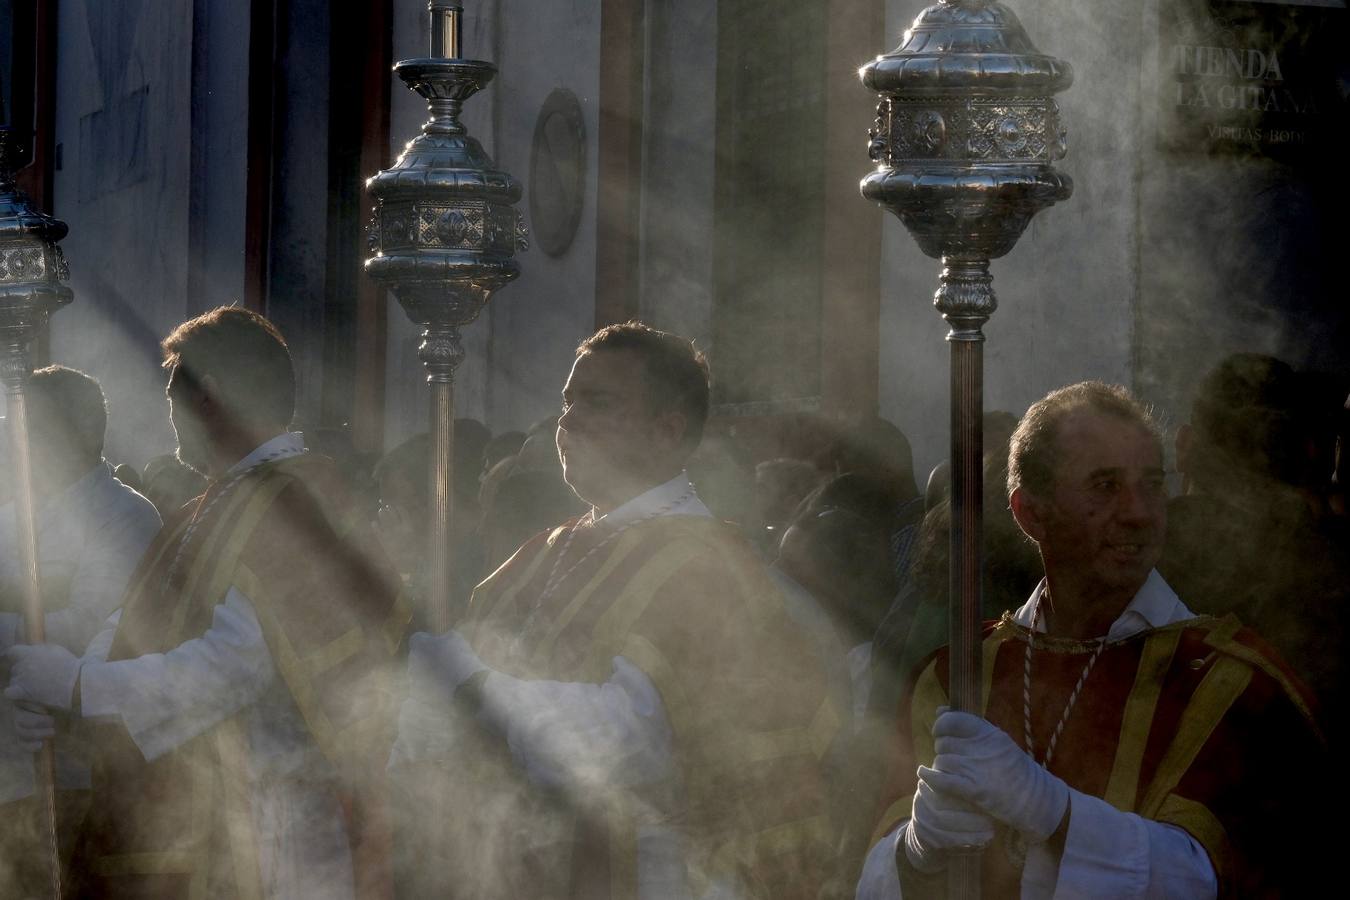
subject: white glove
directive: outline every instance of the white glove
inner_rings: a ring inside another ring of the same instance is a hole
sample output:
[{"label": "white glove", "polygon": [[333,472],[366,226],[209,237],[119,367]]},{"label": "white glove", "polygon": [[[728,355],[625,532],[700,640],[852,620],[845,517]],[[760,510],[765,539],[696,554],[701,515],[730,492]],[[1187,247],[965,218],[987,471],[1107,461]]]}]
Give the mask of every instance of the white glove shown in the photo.
[{"label": "white glove", "polygon": [[55,720],[53,716],[25,704],[16,704],[14,717],[15,729],[20,747],[30,752],[38,752],[42,747],[44,741],[55,736]]},{"label": "white glove", "polygon": [[920,779],[942,794],[965,800],[999,821],[1037,841],[1047,840],[1058,827],[1068,807],[1070,790],[1063,781],[1049,773],[1013,742],[1007,734],[984,719],[971,714],[947,710],[939,715],[934,726],[936,756],[932,768],[919,768]]},{"label": "white glove", "polygon": [[967,802],[941,793],[921,778],[914,796],[912,819],[907,823],[904,837],[905,851],[911,865],[920,872],[933,873],[946,867],[948,852],[955,850],[965,850],[988,845],[994,839],[994,822]]},{"label": "white glove", "polygon": [[409,682],[410,698],[422,702],[444,701],[465,681],[473,675],[487,668],[460,633],[453,629],[438,637],[426,632],[414,633],[409,640]]},{"label": "white glove", "polygon": [[16,702],[26,701],[55,709],[67,710],[71,708],[74,688],[80,672],[81,660],[63,647],[53,644],[14,645],[5,652],[5,658],[12,665],[10,683],[3,694]]}]

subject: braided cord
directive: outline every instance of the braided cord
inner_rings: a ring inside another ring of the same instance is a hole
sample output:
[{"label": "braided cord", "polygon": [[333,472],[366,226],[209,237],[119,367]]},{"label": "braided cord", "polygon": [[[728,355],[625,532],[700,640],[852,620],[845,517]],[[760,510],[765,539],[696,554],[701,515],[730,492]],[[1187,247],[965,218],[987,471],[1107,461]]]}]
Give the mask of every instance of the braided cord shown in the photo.
[{"label": "braided cord", "polygon": [[[1046,753],[1041,765],[1048,770],[1057,744],[1090,674],[1106,646],[1106,638],[1102,637],[1098,642],[1080,674],[1048,743]],[[1044,592],[1036,600],[1024,660],[1023,694],[1024,706],[1024,740],[1026,752],[1035,760],[1031,721],[1031,684],[1032,650],[1041,613]]]}]

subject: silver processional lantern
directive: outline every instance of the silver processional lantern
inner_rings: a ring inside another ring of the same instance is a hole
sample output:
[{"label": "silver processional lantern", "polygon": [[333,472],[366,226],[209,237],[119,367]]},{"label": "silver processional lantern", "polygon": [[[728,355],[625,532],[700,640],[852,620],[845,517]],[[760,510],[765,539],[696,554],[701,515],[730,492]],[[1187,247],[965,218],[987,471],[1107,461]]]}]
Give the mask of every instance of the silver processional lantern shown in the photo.
[{"label": "silver processional lantern", "polygon": [[[1071,85],[1072,73],[1067,63],[1037,51],[1011,9],[990,0],[945,0],[922,11],[904,35],[901,46],[860,69],[863,83],[881,96],[868,153],[877,166],[861,183],[861,193],[897,215],[926,254],[943,262],[934,305],[951,327],[951,530],[949,699],[953,709],[981,712],[980,622],[982,498],[982,327],[997,307],[988,263],[1010,251],[1035,213],[1071,195],[1071,180],[1052,165],[1066,154],[1065,134],[1053,96]],[[979,896],[979,855],[974,852],[950,866],[950,895],[956,899]]]},{"label": "silver processional lantern", "polygon": [[452,625],[450,522],[452,502],[453,373],[464,358],[460,329],[477,318],[493,292],[520,274],[514,253],[527,247],[523,220],[514,205],[521,197],[521,185],[511,175],[495,169],[493,161],[460,121],[462,103],[489,83],[498,70],[492,63],[462,58],[461,3],[456,0],[432,0],[428,4],[431,22],[430,57],[401,60],[393,69],[408,87],[428,100],[430,118],[394,165],[367,180],[367,188],[376,201],[368,238],[373,255],[364,262],[367,273],[393,293],[409,318],[423,328],[419,353],[431,389],[431,487],[432,499],[427,585],[429,625],[438,633]]},{"label": "silver processional lantern", "polygon": [[[16,135],[10,127],[0,127],[0,377],[5,391],[10,459],[9,465],[23,595],[23,609],[27,641],[38,643],[45,641],[45,616],[41,595],[38,551],[25,392],[32,371],[30,344],[46,325],[51,313],[72,301],[73,293],[66,283],[70,273],[58,242],[68,234],[66,224],[33,208],[27,196],[18,188],[15,177]],[[53,897],[61,897],[59,858],[56,847],[53,742],[47,739],[37,760],[38,791],[43,804],[43,829],[48,840]]]}]

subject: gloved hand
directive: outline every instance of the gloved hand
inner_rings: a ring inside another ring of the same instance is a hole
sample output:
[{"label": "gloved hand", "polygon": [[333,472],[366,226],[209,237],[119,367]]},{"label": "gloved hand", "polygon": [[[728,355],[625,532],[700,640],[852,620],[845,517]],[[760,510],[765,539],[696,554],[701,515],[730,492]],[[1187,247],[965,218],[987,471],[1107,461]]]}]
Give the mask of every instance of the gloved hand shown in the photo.
[{"label": "gloved hand", "polygon": [[458,631],[451,630],[442,635],[434,636],[426,632],[414,633],[409,640],[409,672],[410,698],[425,702],[448,699],[455,689],[474,674],[487,668],[468,643]]},{"label": "gloved hand", "polygon": [[939,715],[934,726],[936,756],[932,768],[919,768],[919,778],[944,795],[961,799],[1035,841],[1044,841],[1054,833],[1068,808],[1069,790],[1066,784],[1039,765],[1004,732],[979,716],[948,710]]},{"label": "gloved hand", "polygon": [[53,716],[27,704],[16,704],[14,717],[15,729],[20,747],[30,752],[36,752],[41,749],[44,740],[55,736],[55,720]]},{"label": "gloved hand", "polygon": [[914,797],[912,818],[906,826],[904,838],[906,856],[913,867],[921,872],[933,873],[946,867],[949,851],[985,846],[994,839],[994,821],[967,802],[944,794],[934,788],[921,777]]},{"label": "gloved hand", "polygon": [[14,645],[4,652],[5,657],[12,665],[10,682],[3,695],[17,702],[27,701],[56,709],[67,710],[71,708],[74,688],[80,672],[81,660],[63,647],[53,644]]}]

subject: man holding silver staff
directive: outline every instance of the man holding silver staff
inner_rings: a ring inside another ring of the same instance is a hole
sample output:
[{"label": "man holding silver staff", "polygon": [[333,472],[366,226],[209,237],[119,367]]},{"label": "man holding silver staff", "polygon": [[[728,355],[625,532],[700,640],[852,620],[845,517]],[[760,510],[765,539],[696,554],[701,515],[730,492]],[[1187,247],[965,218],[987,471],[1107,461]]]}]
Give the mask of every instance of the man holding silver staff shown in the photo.
[{"label": "man holding silver staff", "polygon": [[78,837],[66,894],[73,897],[310,897],[318,899],[381,895],[388,885],[377,873],[388,851],[371,760],[387,756],[388,714],[384,677],[406,617],[396,616],[396,580],[355,511],[333,462],[307,453],[301,434],[289,431],[296,385],[287,345],[269,321],[243,308],[220,308],[182,324],[163,343],[170,409],[182,460],[212,479],[206,494],[171,518],[143,558],[124,599],[120,617],[95,641],[104,651],[80,657],[53,643],[11,648],[12,680],[4,695],[17,702],[38,703],[73,721],[95,751],[92,809]]},{"label": "man holding silver staff", "polygon": [[831,835],[822,761],[845,714],[831,704],[808,634],[793,622],[765,566],[733,526],[712,519],[683,469],[700,440],[710,401],[707,365],[688,340],[634,322],[607,327],[581,343],[565,388],[556,439],[566,481],[592,510],[530,541],[474,591],[468,621],[441,636],[415,635],[410,643],[410,698],[404,707],[393,766],[440,760],[455,777],[456,820],[450,825],[448,870],[455,896],[593,898],[818,897],[830,876]]},{"label": "man holding silver staff", "polygon": [[[160,528],[160,517],[150,502],[114,477],[112,466],[102,457],[108,412],[102,388],[92,376],[63,366],[50,366],[32,373],[26,391],[34,493],[37,501],[37,536],[46,640],[81,655],[118,605],[139,559]],[[54,730],[51,716],[0,698],[0,886],[0,896],[38,896],[49,888],[45,839],[41,834],[34,753]],[[0,505],[0,652],[26,640],[22,610],[22,568],[12,503]],[[58,742],[56,759],[57,807],[62,851],[69,851],[69,832],[87,804],[90,773],[82,748]]]},{"label": "man holding silver staff", "polygon": [[[81,653],[117,606],[133,570],[160,527],[160,516],[148,500],[114,478],[112,466],[102,457],[107,418],[106,403],[100,384],[87,374],[62,366],[50,366],[33,372],[27,388],[30,439],[33,449],[33,485],[39,508],[39,541],[44,600],[49,609],[45,623],[47,640]],[[17,607],[17,559],[13,514],[0,508],[0,642],[0,651],[24,640],[24,624]]]},{"label": "man holding silver staff", "polygon": [[1316,895],[1327,880],[1330,830],[1317,824],[1313,804],[1333,786],[1326,751],[1305,690],[1255,635],[1234,619],[1195,616],[1155,571],[1167,527],[1162,446],[1150,414],[1122,388],[1087,381],[1053,392],[1032,406],[1012,437],[1008,484],[1013,517],[1039,548],[1046,577],[1025,605],[985,630],[985,718],[946,709],[946,649],[923,667],[900,713],[895,789],[858,889],[859,898],[944,896],[947,864],[956,855],[983,846],[983,893],[989,897],[1286,897]]}]

